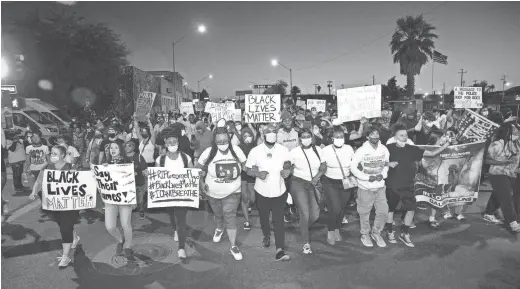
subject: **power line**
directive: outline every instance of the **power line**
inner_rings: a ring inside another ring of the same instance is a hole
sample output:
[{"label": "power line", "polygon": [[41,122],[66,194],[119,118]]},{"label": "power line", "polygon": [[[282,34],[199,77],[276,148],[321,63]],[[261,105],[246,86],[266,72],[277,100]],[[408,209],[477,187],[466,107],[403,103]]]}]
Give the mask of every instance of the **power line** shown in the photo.
[{"label": "power line", "polygon": [[[362,45],[355,49],[356,50],[346,52],[333,57],[316,64],[296,69],[293,70],[297,71],[304,70],[314,68],[319,66],[330,62],[347,55],[358,51],[380,40],[384,37],[386,37],[394,33],[394,31],[389,32],[391,33],[386,33],[365,44]],[[425,13],[422,13],[422,15],[426,15],[438,9],[442,6],[448,3],[448,1],[445,1],[431,9]]]}]

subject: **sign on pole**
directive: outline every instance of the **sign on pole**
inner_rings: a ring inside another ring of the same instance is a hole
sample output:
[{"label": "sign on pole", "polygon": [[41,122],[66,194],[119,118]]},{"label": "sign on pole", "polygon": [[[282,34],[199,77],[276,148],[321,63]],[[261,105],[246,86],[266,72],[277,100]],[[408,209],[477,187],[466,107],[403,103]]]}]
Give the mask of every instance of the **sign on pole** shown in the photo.
[{"label": "sign on pole", "polygon": [[11,94],[17,94],[17,89],[16,85],[1,85],[1,89],[2,91],[6,91],[10,93]]},{"label": "sign on pole", "polygon": [[53,211],[78,210],[96,208],[96,186],[92,171],[71,171],[49,170],[44,170],[42,189],[42,209]]},{"label": "sign on pole", "polygon": [[273,85],[271,84],[268,84],[264,85],[254,85],[253,88],[256,89],[267,89],[273,87]]},{"label": "sign on pole", "polygon": [[245,123],[267,123],[280,122],[280,118],[281,100],[280,94],[276,94],[266,95],[260,94],[256,95],[254,94],[246,95],[245,102]]},{"label": "sign on pole", "polygon": [[325,112],[326,110],[326,100],[310,99],[308,99],[307,102],[307,108],[312,110],[312,108],[316,108],[316,111],[319,112]]},{"label": "sign on pole", "polygon": [[482,87],[454,87],[454,102],[455,108],[482,108],[483,105],[482,100]]},{"label": "sign on pole", "polygon": [[138,97],[135,104],[135,110],[137,119],[145,121],[148,114],[150,114],[154,100],[155,100],[156,93],[152,92],[141,92]]},{"label": "sign on pole", "polygon": [[381,85],[375,85],[371,86],[367,86],[343,89],[337,90],[337,98],[338,118],[342,123],[346,122],[359,120],[363,117],[368,118],[372,118],[381,117]]},{"label": "sign on pole", "polygon": [[199,197],[200,169],[191,169],[185,168],[177,169],[158,167],[148,168],[148,208],[175,207],[188,207],[199,208]]}]

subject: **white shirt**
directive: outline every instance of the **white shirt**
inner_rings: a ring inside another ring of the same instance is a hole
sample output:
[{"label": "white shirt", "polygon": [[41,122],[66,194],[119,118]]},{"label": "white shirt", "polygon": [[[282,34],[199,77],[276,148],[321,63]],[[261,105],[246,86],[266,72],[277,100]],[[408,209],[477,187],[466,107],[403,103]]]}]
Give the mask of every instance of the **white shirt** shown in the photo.
[{"label": "white shirt", "polygon": [[[386,144],[387,145],[394,143],[396,143],[396,141],[395,137],[391,137],[390,140],[389,138]],[[413,141],[409,139],[407,139],[406,144],[411,145],[415,145]]]},{"label": "white shirt", "polygon": [[[353,148],[349,145],[344,145],[340,148],[335,147],[332,144],[325,147],[322,152],[322,161],[327,162],[327,169],[325,173],[325,176],[331,179],[339,180],[343,179],[343,175],[341,169],[342,168],[346,178],[350,175],[350,168],[354,152]],[[341,162],[341,168],[339,167]],[[338,158],[336,156],[337,153]],[[338,161],[339,157],[339,163]]]},{"label": "white shirt", "polygon": [[32,171],[38,171],[45,167],[47,164],[47,156],[50,154],[48,146],[42,145],[38,147],[34,147],[33,145],[30,145],[26,147],[26,155],[29,155],[29,159],[30,163],[29,169]]},{"label": "white shirt", "polygon": [[[15,151],[8,150],[8,162],[12,164],[13,163],[21,162],[26,160],[24,144],[21,140],[16,143]],[[7,139],[6,144],[6,149],[8,149],[13,143],[13,141]]]},{"label": "white shirt", "polygon": [[292,128],[290,132],[286,132],[284,129],[280,129],[277,134],[277,143],[283,145],[290,151],[295,148],[298,147],[299,141],[298,133],[293,129]]},{"label": "white shirt", "polygon": [[144,140],[140,142],[139,147],[139,151],[147,163],[151,163],[154,162],[154,158],[155,146],[151,141],[149,137],[148,140]]},{"label": "white shirt", "polygon": [[[305,180],[310,182],[314,176],[316,176],[319,170],[322,160],[322,150],[320,147],[316,147],[317,155],[311,146],[311,148],[303,150],[301,146],[298,146],[290,151],[290,160],[294,167],[293,174],[294,176]],[[311,168],[312,170],[312,177],[311,175]],[[308,159],[309,162],[307,162],[307,157]]]},{"label": "white shirt", "polygon": [[265,144],[261,144],[253,148],[250,152],[245,166],[250,170],[253,166],[257,166],[259,171],[265,171],[269,173],[264,181],[259,178],[256,178],[254,189],[261,195],[268,198],[274,198],[279,197],[285,193],[286,189],[285,184],[280,172],[283,170],[283,166],[285,162],[290,161],[290,155],[288,149],[282,145],[276,143],[270,150]]},{"label": "white shirt", "polygon": [[[173,160],[171,159],[167,156],[165,157],[164,166],[166,168],[176,169],[180,169],[185,168],[182,157],[180,151],[177,158],[178,159]],[[155,166],[157,167],[161,167],[160,162],[161,155],[156,159],[156,163]],[[188,155],[186,155],[188,163],[188,165],[191,161],[191,157]]]},{"label": "white shirt", "polygon": [[[206,183],[209,189],[208,196],[219,199],[225,198],[231,194],[241,192],[241,183],[242,163],[246,162],[246,157],[242,150],[237,146],[233,145],[233,149],[238,159],[237,161],[229,150],[227,154],[223,155],[219,149],[212,161],[208,165],[208,170],[206,178]],[[200,165],[204,166],[210,154],[211,147],[205,150],[200,156],[198,161]]]},{"label": "white shirt", "polygon": [[80,157],[80,155],[76,148],[72,146],[69,145],[67,148],[66,155],[64,159],[66,163],[72,164],[72,162],[74,159],[75,158]]}]

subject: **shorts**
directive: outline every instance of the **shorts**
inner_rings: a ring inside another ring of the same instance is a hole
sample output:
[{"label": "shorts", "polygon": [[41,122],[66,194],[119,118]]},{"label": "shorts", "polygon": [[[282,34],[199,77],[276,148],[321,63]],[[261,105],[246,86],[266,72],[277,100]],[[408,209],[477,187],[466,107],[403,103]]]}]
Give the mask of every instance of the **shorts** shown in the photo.
[{"label": "shorts", "polygon": [[388,202],[389,212],[395,212],[395,211],[400,201],[401,203],[401,209],[407,211],[415,211],[416,207],[416,200],[414,191],[413,187],[403,188],[397,189],[387,188],[386,192],[387,202]]}]

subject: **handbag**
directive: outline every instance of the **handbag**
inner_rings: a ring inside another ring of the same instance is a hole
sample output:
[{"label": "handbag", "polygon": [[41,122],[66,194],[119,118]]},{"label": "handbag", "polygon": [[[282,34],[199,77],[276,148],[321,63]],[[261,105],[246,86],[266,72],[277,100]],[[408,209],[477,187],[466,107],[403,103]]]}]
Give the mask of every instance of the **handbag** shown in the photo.
[{"label": "handbag", "polygon": [[[321,191],[321,190],[317,189],[319,188],[321,189],[321,184],[319,181],[318,184],[316,186],[312,186],[314,187],[314,193],[315,199],[317,203],[320,208],[323,206],[325,199]],[[305,152],[302,147],[302,152],[303,152],[308,164],[311,176],[311,179],[315,177],[313,175],[312,172],[312,168],[311,168],[309,160]],[[313,147],[314,150],[321,162],[321,160],[318,153],[317,152],[315,147]]]},{"label": "handbag", "polygon": [[336,150],[333,145],[333,149],[335,153],[336,158],[340,167],[343,177],[342,181],[344,189],[348,189],[353,188],[358,186],[356,177],[351,176],[347,177],[344,172],[342,165],[338,156]]}]

